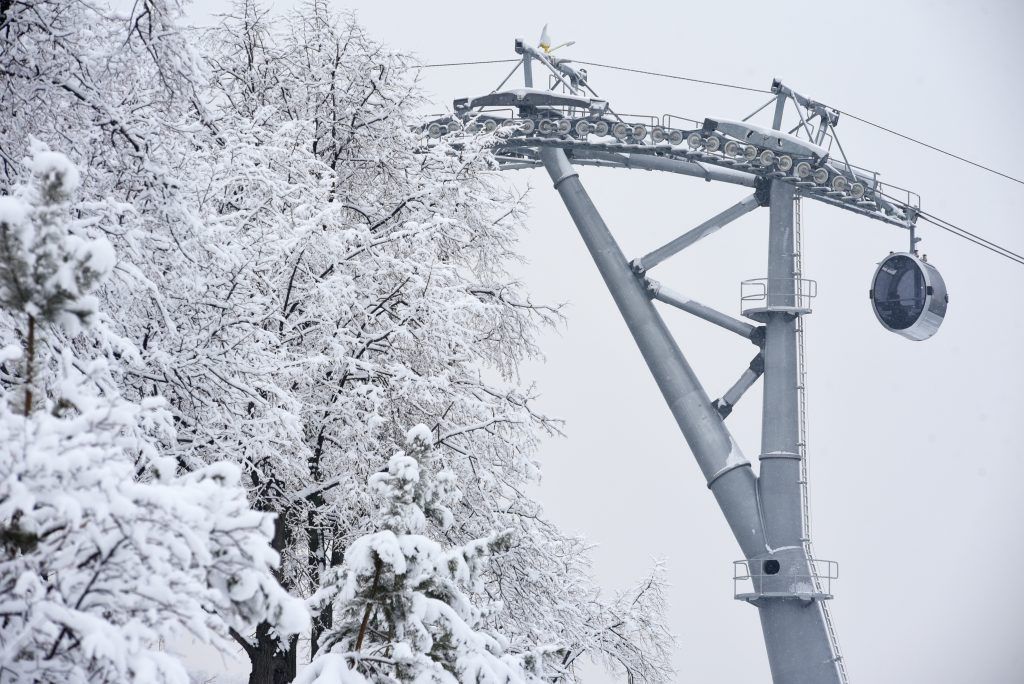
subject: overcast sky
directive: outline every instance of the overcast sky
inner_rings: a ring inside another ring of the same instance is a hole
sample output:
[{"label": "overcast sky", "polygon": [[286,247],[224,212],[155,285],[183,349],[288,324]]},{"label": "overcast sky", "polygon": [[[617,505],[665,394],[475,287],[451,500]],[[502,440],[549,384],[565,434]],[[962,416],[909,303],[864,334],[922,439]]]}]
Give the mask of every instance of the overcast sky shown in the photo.
[{"label": "overcast sky", "polygon": [[[1024,406],[1024,268],[924,224],[921,248],[944,275],[951,297],[948,317],[935,338],[917,344],[883,330],[871,313],[866,291],[878,260],[908,245],[905,231],[820,204],[804,201],[805,277],[817,279],[820,291],[808,324],[810,459],[815,551],[840,564],[832,607],[853,682],[1006,684],[1024,673],[1024,601],[1015,572],[1024,564],[1022,410]],[[562,56],[765,88],[776,78],[815,99],[1019,176],[1024,143],[1018,127],[1024,99],[1024,5],[1017,2],[932,2],[770,3],[647,2],[643,3],[335,0],[339,8],[351,8],[376,38],[431,63],[509,58],[517,35],[535,42],[545,21],[555,42],[576,41]],[[543,446],[544,478],[538,494],[555,522],[593,541],[596,576],[610,590],[625,586],[663,558],[671,581],[671,626],[681,639],[675,660],[680,682],[768,681],[768,669],[756,609],[732,599],[732,562],[740,552],[545,172],[510,172],[513,183],[532,186],[531,231],[521,245],[528,263],[520,273],[536,300],[569,302],[567,326],[541,340],[548,360],[525,368],[542,393],[542,409],[567,420],[567,436]],[[919,192],[924,209],[1022,253],[1024,188],[846,118],[837,127],[851,163],[881,171],[884,179]],[[582,179],[629,257],[642,255],[742,198],[747,190],[685,177],[635,171],[582,169]],[[739,313],[739,281],[766,275],[767,211],[762,208],[657,268],[652,275],[674,289],[731,313]],[[591,68],[591,85],[620,112],[741,118],[768,99],[764,95]],[[718,396],[739,376],[755,350],[749,342],[668,309],[663,314],[710,395]],[[507,65],[423,70],[423,82],[442,110],[456,97],[485,94],[506,75]],[[727,423],[751,461],[760,453],[760,385],[730,417]],[[190,7],[198,24],[228,4],[201,0]],[[595,671],[588,684],[614,681]]]}]

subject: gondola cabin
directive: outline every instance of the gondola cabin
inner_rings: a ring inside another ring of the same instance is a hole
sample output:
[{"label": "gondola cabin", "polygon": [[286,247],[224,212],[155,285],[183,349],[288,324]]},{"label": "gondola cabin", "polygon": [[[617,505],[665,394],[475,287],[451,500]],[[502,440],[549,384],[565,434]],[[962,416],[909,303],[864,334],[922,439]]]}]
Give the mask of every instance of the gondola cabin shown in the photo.
[{"label": "gondola cabin", "polygon": [[936,268],[923,259],[912,253],[892,253],[880,263],[872,281],[870,296],[874,312],[880,323],[887,329],[915,341],[925,340],[935,334],[944,319],[948,304],[948,296],[944,281]]}]

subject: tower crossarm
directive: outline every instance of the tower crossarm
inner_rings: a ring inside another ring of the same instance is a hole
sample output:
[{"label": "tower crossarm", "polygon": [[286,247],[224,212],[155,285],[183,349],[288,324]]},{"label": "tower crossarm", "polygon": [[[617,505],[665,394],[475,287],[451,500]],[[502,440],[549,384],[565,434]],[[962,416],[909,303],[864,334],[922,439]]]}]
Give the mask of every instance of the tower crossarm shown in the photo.
[{"label": "tower crossarm", "polygon": [[[751,186],[775,180],[793,185],[797,195],[909,230],[914,225],[921,202],[914,193],[882,183],[879,174],[850,164],[842,150],[837,158],[824,144],[835,141],[834,126],[839,117],[835,112],[776,83],[777,97],[790,99],[808,114],[800,113],[801,123],[789,133],[745,122],[711,117],[701,122],[670,116],[617,115],[605,99],[533,88],[517,88],[454,101],[454,114],[434,118],[419,128],[429,145],[442,139],[458,148],[474,135],[492,148],[501,167],[509,170],[540,167],[542,148],[561,148],[574,164],[660,170]],[[817,117],[817,132],[810,124]]]}]

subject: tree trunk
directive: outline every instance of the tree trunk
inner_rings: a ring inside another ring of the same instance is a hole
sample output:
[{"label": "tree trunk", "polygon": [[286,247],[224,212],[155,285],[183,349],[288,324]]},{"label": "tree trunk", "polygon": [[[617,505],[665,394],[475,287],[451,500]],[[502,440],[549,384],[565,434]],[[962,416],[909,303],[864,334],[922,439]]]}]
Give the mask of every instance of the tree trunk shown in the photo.
[{"label": "tree trunk", "polygon": [[[248,653],[251,663],[251,671],[248,684],[290,684],[297,674],[296,657],[297,637],[292,637],[285,646],[276,635],[272,635],[269,623],[262,622],[257,627],[255,637],[256,643]],[[289,536],[284,511],[279,511],[275,523],[275,531],[272,543],[273,548],[279,553],[283,552],[287,546]],[[280,570],[277,570],[278,581],[283,582]]]},{"label": "tree trunk", "polygon": [[[324,503],[324,496],[318,492],[309,497],[310,507],[307,518],[308,556],[307,562],[311,585],[314,592],[319,588],[322,574],[326,567],[326,542],[320,526],[321,522],[318,515]],[[318,616],[313,617],[310,644],[310,658],[312,659],[318,649],[318,641],[328,626],[332,613],[332,608],[329,604]],[[324,439],[324,426],[321,426],[316,446],[308,461],[311,480],[315,483],[323,481],[320,465]]]},{"label": "tree trunk", "polygon": [[252,667],[249,679],[249,684],[290,684],[294,679],[297,673],[296,660],[296,653],[297,637],[290,638],[287,650],[282,651],[277,638],[270,635],[270,626],[266,623],[261,623],[256,630],[256,643],[255,647],[250,655]]},{"label": "tree trunk", "polygon": [[[326,552],[324,539],[317,518],[317,510],[323,503],[322,496],[314,495],[311,502],[314,507],[308,514],[308,537],[309,541],[308,562],[311,584],[314,591],[319,588],[322,574],[326,564],[325,559]],[[313,616],[310,646],[310,659],[314,656],[318,649],[318,642],[323,633],[329,628],[332,615],[332,606],[328,605],[319,615]]]},{"label": "tree trunk", "polygon": [[[369,622],[373,606],[372,600],[367,602],[364,614],[358,634],[355,646],[355,652],[361,651],[362,646]],[[378,555],[375,559],[375,571],[370,593],[371,598],[376,596],[380,575],[382,568],[382,561]]]},{"label": "tree trunk", "polygon": [[28,417],[31,412],[33,396],[32,393],[34,378],[35,335],[35,318],[29,314],[28,319],[27,346],[26,359],[26,379],[24,397],[24,416]]}]

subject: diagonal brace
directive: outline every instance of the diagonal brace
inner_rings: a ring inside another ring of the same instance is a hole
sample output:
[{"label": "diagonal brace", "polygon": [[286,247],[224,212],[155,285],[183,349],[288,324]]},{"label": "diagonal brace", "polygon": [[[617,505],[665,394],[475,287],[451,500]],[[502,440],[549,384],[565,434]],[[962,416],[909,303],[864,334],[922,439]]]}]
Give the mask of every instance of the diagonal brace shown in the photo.
[{"label": "diagonal brace", "polygon": [[544,146],[540,152],[544,164],[571,216],[684,437],[745,556],[751,558],[765,553],[767,545],[757,500],[756,479],[750,464],[741,452],[651,301],[642,278],[633,272],[563,150]]},{"label": "diagonal brace", "polygon": [[761,198],[756,193],[747,197],[691,230],[668,243],[633,262],[633,268],[641,272],[653,268],[658,264],[701,239],[712,234],[731,222],[750,212],[762,204]]},{"label": "diagonal brace", "polygon": [[734,385],[719,399],[715,400],[712,404],[723,418],[728,416],[745,392],[752,387],[764,372],[764,355],[763,351],[752,359],[748,367]]},{"label": "diagonal brace", "polygon": [[764,326],[755,326],[730,316],[682,295],[662,285],[659,281],[649,278],[645,278],[649,295],[654,299],[672,306],[739,335],[763,347],[764,335]]}]

